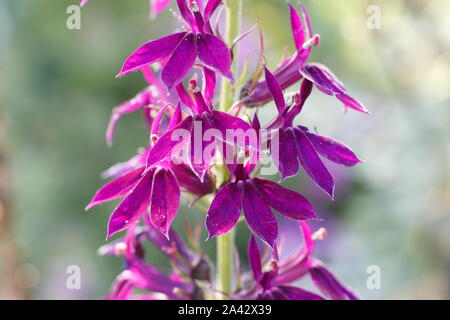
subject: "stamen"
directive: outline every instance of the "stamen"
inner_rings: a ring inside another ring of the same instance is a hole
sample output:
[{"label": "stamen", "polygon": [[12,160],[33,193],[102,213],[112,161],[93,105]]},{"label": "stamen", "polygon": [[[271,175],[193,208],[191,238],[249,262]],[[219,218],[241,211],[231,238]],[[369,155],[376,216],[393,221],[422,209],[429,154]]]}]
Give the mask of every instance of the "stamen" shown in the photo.
[{"label": "stamen", "polygon": [[302,49],[304,50],[308,49],[313,46],[318,46],[320,43],[320,36],[319,34],[315,34],[313,37],[308,40],[303,44]]},{"label": "stamen", "polygon": [[126,243],[122,242],[118,242],[120,243],[116,243],[114,247],[114,251],[116,255],[121,256],[125,255],[127,247]]},{"label": "stamen", "polygon": [[313,240],[324,240],[327,236],[327,231],[326,229],[322,227],[313,234],[312,237]]}]

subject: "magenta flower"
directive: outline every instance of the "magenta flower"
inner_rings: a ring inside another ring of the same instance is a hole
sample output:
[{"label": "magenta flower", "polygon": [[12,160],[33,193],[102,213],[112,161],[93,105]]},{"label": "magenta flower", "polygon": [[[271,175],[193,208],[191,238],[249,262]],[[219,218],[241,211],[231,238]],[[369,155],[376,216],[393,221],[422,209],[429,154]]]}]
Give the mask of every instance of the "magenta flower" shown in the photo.
[{"label": "magenta flower", "polygon": [[229,232],[236,224],[240,216],[241,209],[243,210],[245,219],[251,231],[272,247],[278,235],[278,229],[277,222],[270,208],[274,209],[283,215],[291,219],[298,220],[304,220],[317,218],[311,205],[305,197],[298,193],[283,187],[269,180],[258,178],[250,178],[250,174],[256,166],[250,162],[245,165],[239,164],[233,165],[232,176],[231,180],[218,191],[207,212],[206,227],[209,233],[208,239]]},{"label": "magenta flower", "polygon": [[267,86],[276,104],[279,114],[283,120],[283,125],[278,130],[278,148],[271,148],[272,157],[283,179],[297,174],[301,165],[314,182],[326,192],[331,197],[333,197],[335,185],[332,177],[320,158],[319,154],[331,161],[344,166],[353,166],[362,161],[345,145],[337,141],[327,137],[312,133],[306,128],[302,126],[295,127],[293,124],[294,119],[301,111],[307,99],[311,92],[312,84],[308,79],[303,80],[300,92],[294,96],[293,105],[288,108],[284,99],[283,93],[280,85],[273,74],[266,68],[265,70]]},{"label": "magenta flower", "polygon": [[[118,77],[137,70],[143,73],[148,85],[133,98],[114,109],[106,134],[107,143],[111,145],[117,124],[123,115],[142,109],[148,128],[148,145],[127,161],[115,165],[103,173],[103,177],[112,179],[98,190],[86,209],[114,200],[122,199],[111,215],[108,223],[107,238],[126,229],[125,237],[100,247],[99,254],[124,256],[124,268],[112,286],[108,299],[198,299],[226,297],[233,299],[275,299],[286,300],[356,299],[355,294],[347,288],[313,255],[314,241],[326,235],[320,230],[312,235],[306,220],[318,219],[311,204],[303,195],[262,177],[265,167],[263,156],[269,153],[283,180],[299,173],[300,165],[316,184],[333,198],[335,183],[321,157],[341,165],[351,167],[362,161],[344,144],[311,131],[303,126],[294,125],[294,121],[301,112],[313,87],[341,101],[345,107],[367,113],[367,109],[347,93],[343,84],[323,65],[307,62],[313,47],[318,45],[320,38],[312,33],[308,12],[301,6],[301,14],[289,3],[291,27],[296,53],[283,61],[273,74],[264,65],[263,45],[258,68],[243,87],[244,72],[234,84],[231,67],[235,49],[248,33],[238,35],[240,0],[227,3],[224,9],[227,16],[226,34],[227,44],[222,40],[220,14],[213,29],[210,20],[223,0],[177,0],[180,16],[175,14],[184,30],[144,44],[126,59]],[[226,234],[236,226],[243,211],[243,218],[252,233],[247,251],[251,272],[241,273],[239,255],[232,256],[233,237],[218,238],[218,266],[213,268],[199,241],[202,233],[202,221],[193,231],[185,218],[186,243],[170,228],[179,210],[182,193],[189,193],[191,204],[207,209],[205,222],[209,239]],[[286,232],[279,232],[276,211],[291,222],[301,226],[304,242],[299,251],[285,258],[279,259],[279,249],[286,238]],[[274,99],[277,114],[262,130],[256,110],[251,121],[253,110],[245,107],[257,106]],[[150,242],[166,256],[172,266],[164,271],[146,260],[145,241]],[[295,282],[309,276],[322,295],[299,288]],[[152,16],[156,16],[170,4],[170,0],[151,0]],[[283,90],[301,80],[300,92],[293,94],[292,101],[286,102]],[[256,238],[260,238],[265,244],[266,254],[261,254]],[[161,66],[161,72],[153,73],[150,66],[157,63]],[[216,96],[217,83],[222,83],[220,99]],[[232,101],[240,91],[240,101]],[[266,78],[259,81],[263,69]],[[210,273],[217,268],[217,276]]]},{"label": "magenta flower", "polygon": [[[195,281],[209,281],[209,264],[202,255],[194,254],[173,230],[169,231],[171,240],[169,241],[151,226],[147,225],[138,228],[135,222],[127,231],[125,238],[99,248],[100,255],[109,255],[124,256],[125,262],[125,267],[113,284],[107,299],[119,300],[130,299],[150,299],[154,300],[169,299],[183,300],[188,299],[203,299],[203,294]],[[148,240],[169,259],[173,267],[171,273],[167,275],[154,266],[145,261],[145,251],[143,245],[143,240]],[[138,295],[133,293],[134,289],[144,290],[148,293]]]},{"label": "magenta flower", "polygon": [[[142,217],[149,209],[150,215],[150,220],[155,228],[168,237],[169,228],[178,211],[180,195],[180,180],[187,190],[192,190],[199,198],[210,191],[211,187],[211,183],[209,179],[200,181],[186,168],[179,165],[174,165],[170,160],[159,162],[158,165],[146,167],[144,164],[135,163],[136,159],[133,159],[133,165],[137,167],[113,180],[105,185],[99,190],[86,208],[87,210],[97,205],[113,200],[126,197],[113,212],[110,218],[108,226],[107,239],[114,234],[125,229],[132,223]],[[168,129],[175,126],[179,121],[181,114],[181,109],[179,105],[175,112]],[[156,132],[158,121],[156,121],[152,129]],[[137,159],[144,160],[140,155]]]},{"label": "magenta flower", "polygon": [[[281,64],[273,73],[280,85],[281,89],[286,89],[298,81],[303,77],[312,82],[319,90],[328,95],[335,97],[343,103],[345,108],[350,108],[365,113],[369,113],[366,107],[348,94],[343,84],[328,68],[321,64],[315,63],[306,63],[311,51],[313,45],[318,46],[320,39],[319,35],[313,35],[310,21],[308,13],[304,7],[300,6],[303,17],[303,23],[299,14],[289,2],[289,6],[291,26],[293,38],[297,51],[294,55],[284,60]],[[272,97],[266,81],[262,80],[255,85],[251,83],[244,88],[243,95],[243,102],[250,106],[259,105],[269,101]]]},{"label": "magenta flower", "polygon": [[[241,119],[224,112],[213,110],[211,103],[207,103],[195,80],[191,80],[190,85],[194,98],[192,99],[181,84],[177,86],[177,91],[180,98],[193,114],[188,116],[183,120],[177,126],[163,134],[149,154],[147,161],[147,166],[152,166],[168,159],[173,156],[173,152],[174,148],[184,146],[189,150],[187,162],[202,182],[209,167],[210,168],[213,157],[205,158],[203,151],[214,142],[206,141],[203,138],[208,130],[217,130],[220,134],[216,138],[232,145],[237,144],[241,147],[258,148],[251,141],[245,144],[240,144],[234,136],[227,140],[227,130],[233,131],[238,130],[245,132],[252,129],[248,123]],[[188,139],[185,142],[173,139],[173,133],[179,130],[184,130],[187,134]],[[210,86],[206,85],[205,90],[205,94],[215,90],[211,87],[214,83]],[[212,155],[214,155],[213,149]]]},{"label": "magenta flower", "polygon": [[180,12],[188,26],[190,31],[173,34],[157,40],[149,42],[143,45],[127,58],[120,72],[116,77],[120,77],[130,72],[140,69],[145,66],[158,62],[163,62],[164,67],[162,71],[161,78],[168,88],[171,89],[181,82],[193,67],[197,57],[203,64],[229,78],[232,79],[232,75],[230,69],[232,61],[230,51],[224,42],[213,34],[209,21],[210,18],[221,2],[217,0],[209,0],[202,14],[197,4],[191,2],[189,7],[186,0],[177,0],[178,5]]},{"label": "magenta flower", "polygon": [[302,221],[300,224],[302,230],[304,241],[304,246],[295,254],[282,261],[278,261],[278,250],[275,246],[274,251],[273,259],[268,261],[268,266],[263,269],[261,255],[256,241],[253,235],[250,239],[248,249],[248,258],[255,283],[246,291],[244,290],[237,294],[241,299],[282,300],[323,300],[322,297],[314,293],[291,285],[295,282],[309,275],[315,285],[326,297],[336,300],[354,300],[358,299],[354,293],[340,282],[323,264],[323,263],[312,256],[314,245],[313,237],[325,237],[321,229],[315,236],[311,235],[310,227],[307,222]]}]

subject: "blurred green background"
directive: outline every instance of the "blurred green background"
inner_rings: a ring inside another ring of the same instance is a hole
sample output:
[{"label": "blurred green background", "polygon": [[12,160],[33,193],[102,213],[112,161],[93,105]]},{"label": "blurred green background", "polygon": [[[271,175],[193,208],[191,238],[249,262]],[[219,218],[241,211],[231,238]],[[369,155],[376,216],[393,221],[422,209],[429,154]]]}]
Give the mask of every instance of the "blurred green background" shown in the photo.
[{"label": "blurred green background", "polygon": [[[343,115],[341,103],[315,91],[299,120],[303,123],[348,144],[367,162],[352,169],[329,166],[337,179],[337,194],[334,202],[316,191],[308,178],[289,179],[285,184],[310,196],[329,230],[328,238],[320,244],[318,254],[342,280],[355,289],[364,299],[450,298],[449,136],[450,42],[450,2],[446,0],[339,1],[325,0],[306,0],[302,3],[310,10],[314,32],[321,34],[321,45],[314,49],[310,60],[323,63],[332,69],[346,85],[352,95],[365,102],[373,116],[367,116],[350,111]],[[96,251],[104,242],[108,217],[115,204],[104,205],[85,214],[84,207],[101,184],[100,173],[114,163],[126,160],[145,144],[147,135],[141,113],[126,116],[119,124],[114,148],[106,148],[104,134],[112,108],[133,96],[146,85],[140,74],[134,73],[119,80],[114,78],[126,56],[140,44],[169,33],[177,23],[168,10],[153,21],[148,20],[148,0],[94,0],[81,11],[81,30],[68,30],[66,7],[79,2],[72,0],[0,0],[0,191],[5,199],[0,211],[0,298],[87,299],[103,297],[122,266],[119,258],[97,256]],[[244,0],[245,27],[250,27],[258,17],[265,37],[267,62],[274,69],[286,49],[293,51],[287,8],[284,0]],[[71,264],[80,266],[82,274],[82,290],[66,289],[67,269]],[[371,290],[366,287],[367,267],[378,265],[381,271],[381,290]],[[375,4],[381,11],[381,29],[369,29],[366,24],[370,15],[366,9]],[[258,42],[251,38],[241,52],[242,56],[258,53]],[[248,231],[240,227],[239,248],[244,251]],[[203,216],[194,210],[182,209],[195,220]],[[210,242],[205,249],[214,255],[214,243]],[[273,115],[273,106],[267,104],[263,111]],[[179,229],[183,222],[179,215],[175,223]]]}]

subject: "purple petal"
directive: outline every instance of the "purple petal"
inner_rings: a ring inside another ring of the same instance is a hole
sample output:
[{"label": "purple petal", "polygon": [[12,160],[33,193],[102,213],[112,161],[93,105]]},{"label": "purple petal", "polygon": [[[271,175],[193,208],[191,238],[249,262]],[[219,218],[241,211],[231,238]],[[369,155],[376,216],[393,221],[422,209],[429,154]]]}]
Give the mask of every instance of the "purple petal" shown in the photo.
[{"label": "purple petal", "polygon": [[160,13],[166,9],[170,4],[171,0],[151,0],[151,17],[154,18]]},{"label": "purple petal", "polygon": [[82,7],[90,2],[90,0],[81,0],[80,5],[80,7]]},{"label": "purple petal", "polygon": [[173,112],[170,122],[168,126],[168,130],[171,130],[175,128],[182,120],[182,113],[181,104],[179,101],[174,111]]},{"label": "purple petal", "polygon": [[151,103],[152,97],[151,91],[147,87],[146,89],[137,94],[134,98],[128,101],[113,109],[111,118],[107,128],[106,137],[107,144],[111,147],[112,143],[115,131],[116,125],[122,116],[126,114],[131,113]]},{"label": "purple petal", "polygon": [[305,33],[300,16],[296,10],[292,5],[291,3],[288,3],[290,11],[290,18],[292,33],[294,41],[294,43],[298,51],[301,51],[305,40]]},{"label": "purple petal", "polygon": [[231,230],[236,224],[239,218],[242,205],[242,192],[240,186],[235,183],[228,183],[220,189],[214,198],[207,212],[206,227],[209,233],[209,239],[215,236],[224,234]]},{"label": "purple petal", "polygon": [[249,242],[248,249],[248,258],[251,269],[255,280],[258,281],[260,280],[262,276],[262,272],[261,257],[259,248],[257,243],[253,235],[252,235]]},{"label": "purple petal", "polygon": [[204,12],[204,20],[207,21],[209,20],[212,15],[213,15],[217,8],[221,5],[223,0],[208,0],[208,2],[206,5]]},{"label": "purple petal", "polygon": [[187,92],[182,82],[176,86],[176,90],[177,94],[180,99],[182,103],[190,108],[192,112],[196,113],[197,112],[197,108],[192,98]]},{"label": "purple petal", "polygon": [[105,185],[99,190],[97,192],[91,201],[86,208],[86,211],[93,207],[100,204],[123,197],[132,189],[141,178],[142,174],[144,171],[145,167],[140,167],[113,180]]},{"label": "purple petal", "polygon": [[318,217],[315,214],[311,204],[305,197],[296,192],[283,187],[272,181],[258,178],[254,178],[253,181],[261,195],[261,197],[265,202],[268,205],[282,214],[292,219],[299,220],[313,219]]},{"label": "purple petal", "polygon": [[281,179],[283,180],[288,177],[294,176],[298,173],[299,169],[299,163],[297,153],[296,143],[295,138],[291,130],[287,130],[279,129],[278,132],[278,150],[271,144],[270,152],[273,160],[278,169],[281,174]]},{"label": "purple petal", "polygon": [[187,22],[190,24],[191,28],[195,27],[196,25],[194,17],[192,14],[192,13],[188,6],[187,1],[188,0],[177,0],[177,4],[179,8],[181,14],[186,21]]},{"label": "purple petal", "polygon": [[186,130],[186,133],[189,133],[192,127],[192,118],[190,116],[186,118],[172,130],[168,131],[160,137],[154,146],[150,151],[147,160],[147,168],[159,162],[167,159],[171,157],[172,151],[180,142],[180,141],[174,139],[173,134],[176,130]]},{"label": "purple petal", "polygon": [[243,205],[244,215],[248,225],[254,234],[258,236],[270,246],[273,247],[273,246],[278,234],[278,229],[277,222],[269,207],[261,198],[256,189],[251,182],[247,181],[244,185],[243,192]]},{"label": "purple petal", "polygon": [[247,132],[250,133],[255,133],[256,138],[258,133],[254,131],[250,125],[242,119],[220,111],[212,111],[212,117],[215,128],[221,131],[223,140],[228,143],[232,144],[232,145],[236,144],[240,147],[253,149],[255,150],[259,149],[257,139],[250,139],[250,141],[246,140],[245,142],[240,139],[237,141],[228,141],[227,136],[227,131],[230,133],[239,133],[239,131],[243,133]]},{"label": "purple petal", "polygon": [[366,107],[356,100],[348,95],[345,89],[341,83],[333,73],[329,69],[324,66],[320,64],[315,63],[313,64],[306,64],[300,71],[303,76],[315,84],[319,90],[330,96],[334,96],[342,102],[345,106],[358,111],[365,113],[369,113]]},{"label": "purple petal", "polygon": [[160,231],[164,235],[168,236],[168,232],[172,221],[175,217],[179,208],[180,194],[180,190],[177,179],[171,170],[160,169],[155,174],[152,189],[150,214],[151,220],[156,229]]},{"label": "purple petal", "polygon": [[206,101],[207,104],[210,105],[215,95],[216,81],[216,73],[212,70],[206,67],[203,68],[204,79],[204,83],[203,87],[204,97]]},{"label": "purple petal", "polygon": [[318,295],[313,293],[296,287],[290,286],[286,286],[282,285],[284,286],[278,286],[278,289],[282,291],[288,298],[290,300],[325,300],[320,296]]},{"label": "purple petal", "polygon": [[347,288],[340,282],[337,279],[331,272],[321,265],[313,266],[309,271],[312,279],[315,284],[324,294],[332,299],[337,300],[358,300],[357,296],[353,292]]},{"label": "purple petal", "polygon": [[201,181],[203,181],[207,171],[211,164],[214,159],[215,152],[215,148],[212,150],[210,156],[209,154],[207,159],[206,156],[205,151],[209,144],[214,143],[214,141],[204,141],[205,133],[208,130],[212,128],[212,124],[210,122],[207,118],[202,117],[202,118],[195,120],[194,122],[189,149],[189,162],[190,166],[194,173],[198,176]]},{"label": "purple petal", "polygon": [[232,79],[231,68],[232,60],[229,48],[227,46],[224,42],[215,36],[211,34],[206,33],[202,35],[197,35],[198,55],[200,60],[209,67],[220,72],[226,77]]},{"label": "purple petal", "polygon": [[150,203],[153,175],[153,171],[148,171],[141,179],[130,193],[113,212],[108,223],[108,227],[107,238],[109,238],[116,233],[128,227],[133,222],[140,218],[146,211]]},{"label": "purple petal", "polygon": [[298,154],[299,159],[302,166],[307,173],[313,180],[314,182],[330,195],[331,198],[333,198],[334,190],[334,181],[327,169],[322,162],[313,146],[303,131],[298,128],[295,128],[294,131],[296,138]]},{"label": "purple petal", "polygon": [[285,110],[286,106],[286,105],[282,89],[279,83],[273,74],[265,67],[265,77],[268,89],[270,92],[274,100],[277,107],[279,113],[281,113]]},{"label": "purple petal", "polygon": [[342,165],[351,167],[363,161],[359,159],[351,149],[345,145],[339,142],[328,137],[324,136],[317,135],[310,132],[304,131],[309,140],[312,144],[317,152],[319,153],[329,160]]},{"label": "purple petal", "polygon": [[182,81],[185,76],[191,71],[196,59],[197,53],[195,41],[194,34],[188,34],[179,44],[171,56],[163,70],[161,74],[161,79],[169,89],[171,89]]},{"label": "purple petal", "polygon": [[189,292],[193,290],[191,284],[186,283],[172,279],[167,276],[161,272],[155,267],[151,265],[146,263],[140,259],[133,259],[130,263],[129,269],[135,277],[133,277],[133,285],[141,289],[157,292],[163,293],[167,295],[171,299],[176,300],[181,298],[172,292],[175,288],[179,288],[184,291]]},{"label": "purple petal", "polygon": [[183,164],[176,165],[172,164],[171,167],[172,170],[176,176],[180,186],[181,187],[191,193],[199,197],[203,196],[211,192],[212,192],[212,184],[211,180],[209,176],[205,176],[204,180],[202,183],[198,177],[187,165]]},{"label": "purple petal", "polygon": [[120,72],[116,77],[120,77],[128,73],[139,69],[146,65],[155,63],[165,59],[171,55],[177,47],[182,39],[186,36],[186,32],[176,33],[160,39],[149,42],[145,44],[140,47],[126,59],[122,68]]}]

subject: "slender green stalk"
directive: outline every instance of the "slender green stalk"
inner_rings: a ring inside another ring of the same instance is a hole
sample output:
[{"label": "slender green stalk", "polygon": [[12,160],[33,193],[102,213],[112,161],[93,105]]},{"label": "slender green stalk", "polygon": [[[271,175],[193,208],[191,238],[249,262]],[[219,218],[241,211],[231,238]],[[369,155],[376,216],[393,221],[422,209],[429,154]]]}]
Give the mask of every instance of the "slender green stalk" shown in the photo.
[{"label": "slender green stalk", "polygon": [[[230,46],[235,38],[239,35],[241,26],[242,10],[242,0],[225,0],[224,4],[226,12],[226,25],[225,42]],[[221,88],[220,107],[222,111],[227,111],[231,106],[233,102],[233,92],[231,83],[225,79],[222,81]],[[233,65],[233,73],[236,74],[237,69],[237,65],[236,61]],[[237,45],[235,51],[235,55],[237,55]]]},{"label": "slender green stalk", "polygon": [[[217,238],[217,278],[218,290],[227,294],[231,293],[232,288],[233,272],[234,235],[234,231],[232,231]],[[225,0],[226,18],[226,27],[225,42],[230,46],[235,38],[239,35],[241,23],[242,7],[242,0]],[[225,79],[223,80],[221,86],[220,109],[225,112],[230,108],[233,102],[233,89],[231,83]],[[226,170],[218,170],[217,174],[222,176],[216,178],[220,181],[225,179]],[[235,61],[233,67],[234,74],[236,74],[237,64]],[[219,299],[227,299],[227,295],[220,295]],[[237,48],[235,48],[235,55],[237,51]]]}]

